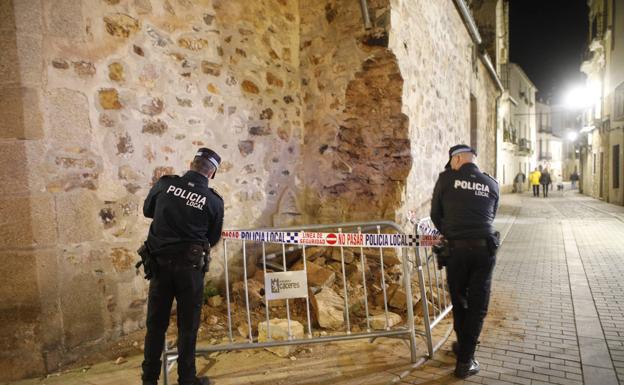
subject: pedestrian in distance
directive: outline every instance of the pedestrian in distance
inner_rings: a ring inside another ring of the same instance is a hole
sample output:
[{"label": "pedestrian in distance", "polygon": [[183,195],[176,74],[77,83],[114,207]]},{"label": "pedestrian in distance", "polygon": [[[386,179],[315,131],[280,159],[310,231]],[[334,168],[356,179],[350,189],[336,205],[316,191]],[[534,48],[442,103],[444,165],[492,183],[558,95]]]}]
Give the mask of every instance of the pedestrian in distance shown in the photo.
[{"label": "pedestrian in distance", "polygon": [[453,346],[457,359],[454,373],[456,377],[464,378],[479,372],[480,367],[474,356],[479,337],[488,308],[492,274],[494,268],[496,251],[499,245],[498,234],[492,226],[497,210],[499,198],[499,187],[497,181],[479,169],[475,163],[477,151],[466,145],[457,145],[450,148],[446,170],[440,174],[434,189],[430,216],[435,226],[442,234],[446,247],[436,251],[438,257],[444,256],[445,260],[438,258],[438,266],[446,266],[447,276],[453,309],[453,323],[457,341]]},{"label": "pedestrian in distance", "polygon": [[515,175],[514,182],[514,192],[518,193],[522,193],[523,191],[523,186],[526,180],[526,178],[525,174],[521,171],[520,170],[516,176]]},{"label": "pedestrian in distance", "polygon": [[579,178],[579,176],[576,170],[570,175],[571,187],[572,189],[576,189],[576,183],[578,182]]},{"label": "pedestrian in distance", "polygon": [[533,191],[533,196],[535,197],[539,197],[540,184],[540,180],[541,174],[540,170],[536,167],[534,171],[529,175],[529,182],[532,187]]},{"label": "pedestrian in distance", "polygon": [[560,173],[556,170],[551,170],[550,174],[551,176],[552,183],[551,184],[554,192],[554,186],[556,186],[557,190],[558,191],[562,191],[564,190],[564,186],[562,177]]},{"label": "pedestrian in distance", "polygon": [[221,161],[219,155],[207,148],[200,148],[196,153],[187,172],[183,176],[171,175],[163,176],[154,184],[145,200],[143,208],[144,216],[153,219],[146,242],[139,251],[143,261],[136,265],[144,264],[146,278],[150,280],[149,288],[144,357],[142,365],[142,385],[157,385],[162,364],[160,360],[163,351],[173,299],[177,302],[178,351],[177,368],[180,385],[210,385],[208,377],[197,378],[196,374],[195,357],[197,334],[199,326],[203,299],[204,277],[210,262],[209,249],[219,241],[222,229],[224,209],[223,199],[208,185],[209,179],[214,177]]},{"label": "pedestrian in distance", "polygon": [[[542,187],[543,192],[543,196],[544,198],[548,197],[548,193],[549,187],[552,183],[552,180],[549,172],[547,168],[545,168],[542,172],[539,179],[539,183]],[[538,195],[539,197],[539,193],[538,191]]]}]

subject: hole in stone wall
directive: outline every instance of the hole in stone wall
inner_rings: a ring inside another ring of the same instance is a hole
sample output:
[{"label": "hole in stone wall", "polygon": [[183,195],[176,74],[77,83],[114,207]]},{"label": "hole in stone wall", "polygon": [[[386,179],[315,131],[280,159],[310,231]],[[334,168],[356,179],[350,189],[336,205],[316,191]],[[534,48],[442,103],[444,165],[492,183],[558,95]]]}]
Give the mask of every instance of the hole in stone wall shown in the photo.
[{"label": "hole in stone wall", "polygon": [[403,80],[394,54],[386,49],[380,49],[364,62],[361,70],[349,84],[346,91],[345,121],[338,131],[335,154],[336,158],[333,163],[334,170],[342,176],[342,181],[329,188],[326,193],[330,195],[341,195],[340,199],[348,206],[343,209],[351,219],[366,217],[371,218],[394,218],[395,210],[400,206],[401,194],[412,164],[408,131],[408,118],[402,111],[402,98]]}]

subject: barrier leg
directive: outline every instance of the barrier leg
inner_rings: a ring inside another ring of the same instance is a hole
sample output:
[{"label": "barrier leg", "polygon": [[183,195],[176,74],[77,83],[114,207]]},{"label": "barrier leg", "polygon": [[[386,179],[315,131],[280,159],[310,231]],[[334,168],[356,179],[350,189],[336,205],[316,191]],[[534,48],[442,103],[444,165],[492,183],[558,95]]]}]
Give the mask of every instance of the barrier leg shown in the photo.
[{"label": "barrier leg", "polygon": [[[311,318],[310,315],[310,309],[309,290],[306,295],[306,312],[307,316],[308,338],[312,338]],[[307,276],[307,264],[306,251],[306,247],[307,246],[303,245],[302,252],[302,256],[303,262],[304,272],[306,272],[306,278]]]},{"label": "barrier leg", "polygon": [[[344,247],[340,245],[341,264],[342,274],[343,285],[344,301],[345,311],[344,313],[346,317],[346,333],[349,334],[351,333],[350,326],[349,305],[348,290],[346,280],[346,272],[344,256]],[[339,233],[342,234],[342,228],[339,228]]]},{"label": "barrier leg", "polygon": [[409,342],[411,361],[414,364],[417,360],[417,356],[416,341],[414,321],[413,306],[413,301],[411,287],[411,273],[408,261],[407,249],[403,248],[402,259],[403,270],[405,291],[406,295],[407,315],[407,323],[409,331]]},{"label": "barrier leg", "polygon": [[[432,337],[431,329],[431,325],[429,315],[428,300],[426,294],[426,289],[424,281],[423,265],[418,246],[415,250],[418,269],[418,277],[421,295],[421,301],[423,308],[423,315],[425,330],[425,336],[427,344],[428,352],[428,357],[432,358],[434,353]],[[427,266],[426,259],[425,260],[425,266]],[[427,257],[425,254],[425,258]]]},{"label": "barrier leg", "polygon": [[[288,340],[291,340],[293,336],[292,337],[291,325],[290,308],[288,299],[286,299],[287,324],[288,328]],[[286,272],[287,270],[286,250],[284,244],[282,244],[282,249],[283,267],[283,271]]]},{"label": "barrier leg", "polygon": [[[383,248],[379,247],[380,260],[381,278],[381,282],[383,294],[384,301],[385,321],[385,329],[388,330],[390,329],[389,325],[388,312],[388,302],[386,289],[385,276],[384,263],[383,252]],[[379,225],[377,227],[377,233],[381,235],[381,229]]]},{"label": "barrier leg", "polygon": [[[265,295],[265,310],[267,325],[267,338],[270,342],[271,340],[270,324],[269,305],[269,300],[267,299],[268,295]],[[266,268],[266,251],[265,242],[263,242],[262,245],[263,265],[263,269],[264,277],[265,277],[267,273]]]},{"label": "barrier leg", "polygon": [[[370,319],[368,302],[368,298],[366,277],[364,259],[365,258],[364,254],[363,247],[360,247],[360,261],[362,272],[362,283],[364,291],[365,305],[366,320],[367,328],[367,332],[371,332],[370,323]],[[358,234],[362,235],[361,228],[362,227],[358,227]]]},{"label": "barrier leg", "polygon": [[224,240],[224,272],[225,280],[226,296],[226,300],[228,320],[228,335],[230,343],[233,343],[232,325],[231,318],[231,309],[230,300],[229,281],[228,266],[227,245],[227,240]]},{"label": "barrier leg", "polygon": [[169,384],[168,377],[168,350],[167,345],[165,339],[165,344],[162,357],[163,379],[163,383],[164,385],[168,385]]},{"label": "barrier leg", "polygon": [[248,327],[249,341],[251,343],[253,343],[253,339],[251,321],[249,299],[247,268],[246,247],[246,241],[243,241],[243,259],[244,281],[244,285],[246,305],[246,311]]}]

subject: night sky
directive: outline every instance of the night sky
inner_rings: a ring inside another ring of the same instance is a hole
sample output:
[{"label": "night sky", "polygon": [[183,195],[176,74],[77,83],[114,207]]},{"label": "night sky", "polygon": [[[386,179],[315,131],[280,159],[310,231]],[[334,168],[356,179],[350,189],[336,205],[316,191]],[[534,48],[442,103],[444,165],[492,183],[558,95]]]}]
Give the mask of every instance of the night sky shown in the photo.
[{"label": "night sky", "polygon": [[581,83],[585,76],[580,72],[581,56],[587,44],[588,26],[588,13],[587,0],[511,0],[509,13],[510,33],[510,60],[520,65],[539,90],[539,95],[545,98],[551,95],[555,103],[572,83]]}]

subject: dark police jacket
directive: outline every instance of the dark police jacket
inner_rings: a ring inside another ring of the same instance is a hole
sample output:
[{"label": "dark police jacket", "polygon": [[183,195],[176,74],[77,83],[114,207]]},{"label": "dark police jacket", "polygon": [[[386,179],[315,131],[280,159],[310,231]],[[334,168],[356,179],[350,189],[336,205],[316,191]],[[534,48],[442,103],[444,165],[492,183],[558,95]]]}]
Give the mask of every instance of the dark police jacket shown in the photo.
[{"label": "dark police jacket", "polygon": [[480,239],[487,238],[494,233],[492,223],[496,214],[499,198],[499,190],[498,183],[490,176],[481,172],[474,163],[466,163],[458,170],[446,170],[440,174],[435,186],[431,206],[431,218],[437,229],[449,240],[468,239]]},{"label": "dark police jacket", "polygon": [[194,171],[188,171],[181,177],[174,175],[162,176],[151,189],[144,203],[143,209],[144,217],[153,218],[148,235],[147,244],[150,252],[154,253],[166,247],[187,243],[208,241],[212,247],[219,241],[222,229],[224,210],[223,199],[212,189],[208,187],[208,179],[201,174]]}]

